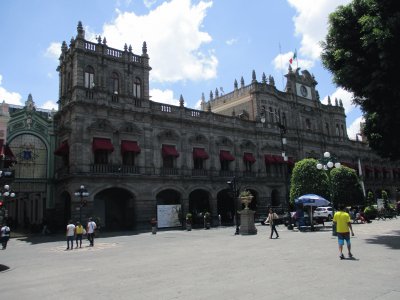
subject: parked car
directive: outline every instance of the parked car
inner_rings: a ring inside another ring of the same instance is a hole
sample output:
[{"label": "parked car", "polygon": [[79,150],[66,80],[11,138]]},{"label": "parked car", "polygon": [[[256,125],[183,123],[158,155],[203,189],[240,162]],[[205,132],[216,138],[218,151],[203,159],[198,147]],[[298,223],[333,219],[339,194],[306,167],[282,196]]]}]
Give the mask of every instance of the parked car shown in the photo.
[{"label": "parked car", "polygon": [[331,221],[333,217],[333,208],[331,207],[317,207],[314,212],[313,215],[314,218],[323,218],[324,220]]}]

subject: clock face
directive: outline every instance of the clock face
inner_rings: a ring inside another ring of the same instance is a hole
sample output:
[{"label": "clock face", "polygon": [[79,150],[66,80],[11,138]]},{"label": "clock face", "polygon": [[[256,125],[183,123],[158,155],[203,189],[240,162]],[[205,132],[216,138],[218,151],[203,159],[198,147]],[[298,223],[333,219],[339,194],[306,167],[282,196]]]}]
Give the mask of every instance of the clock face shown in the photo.
[{"label": "clock face", "polygon": [[306,87],[303,85],[300,87],[300,92],[303,97],[307,97],[308,92]]}]

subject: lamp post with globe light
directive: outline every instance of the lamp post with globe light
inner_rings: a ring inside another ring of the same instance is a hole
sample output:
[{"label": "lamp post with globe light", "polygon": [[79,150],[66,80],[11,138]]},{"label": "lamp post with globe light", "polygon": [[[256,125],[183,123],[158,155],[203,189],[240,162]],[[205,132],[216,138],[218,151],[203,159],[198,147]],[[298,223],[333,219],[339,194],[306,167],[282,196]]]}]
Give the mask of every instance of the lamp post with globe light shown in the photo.
[{"label": "lamp post with globe light", "polygon": [[82,207],[85,207],[87,204],[86,200],[84,200],[84,197],[88,197],[89,196],[89,192],[87,190],[84,185],[81,185],[79,189],[74,193],[75,196],[80,197],[80,204],[79,208],[80,216],[80,222],[82,225]]},{"label": "lamp post with globe light", "polygon": [[[328,152],[325,152],[322,158],[320,158],[316,166],[318,170],[324,170],[326,173],[328,177],[328,186],[330,199],[333,211],[333,216],[334,214],[334,209],[335,211],[334,202],[332,188],[332,184],[331,180],[330,171],[334,168],[341,168],[341,165],[339,161]],[[332,235],[335,236],[337,235],[335,222],[332,225]]]}]

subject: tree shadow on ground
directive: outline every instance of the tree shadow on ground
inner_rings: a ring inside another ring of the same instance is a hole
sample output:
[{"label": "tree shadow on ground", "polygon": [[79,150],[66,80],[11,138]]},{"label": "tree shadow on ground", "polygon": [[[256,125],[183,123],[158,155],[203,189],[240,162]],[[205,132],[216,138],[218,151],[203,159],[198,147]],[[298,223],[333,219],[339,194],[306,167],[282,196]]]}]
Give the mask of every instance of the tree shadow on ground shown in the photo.
[{"label": "tree shadow on ground", "polygon": [[386,246],[396,250],[400,249],[400,237],[399,239],[400,234],[400,230],[396,230],[398,231],[393,231],[389,233],[384,235],[376,236],[374,238],[366,239],[366,242],[371,244],[375,244],[386,245]]}]

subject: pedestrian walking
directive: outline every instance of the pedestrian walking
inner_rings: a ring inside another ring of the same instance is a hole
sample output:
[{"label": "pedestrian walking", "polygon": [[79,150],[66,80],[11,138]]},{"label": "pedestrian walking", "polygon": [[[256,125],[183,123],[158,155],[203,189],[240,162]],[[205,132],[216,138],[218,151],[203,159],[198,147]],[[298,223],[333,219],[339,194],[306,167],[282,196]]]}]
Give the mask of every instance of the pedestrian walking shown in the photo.
[{"label": "pedestrian walking", "polygon": [[341,259],[345,259],[345,257],[343,253],[343,249],[344,241],[346,241],[347,248],[348,250],[348,254],[349,258],[352,258],[353,256],[351,252],[350,231],[352,236],[354,236],[354,233],[352,228],[350,216],[345,210],[346,209],[344,205],[339,206],[339,211],[334,214],[333,221],[336,225],[336,229],[337,233],[339,250],[339,258]]},{"label": "pedestrian walking", "polygon": [[266,222],[266,223],[270,222],[269,223],[271,230],[270,239],[274,238],[273,237],[273,233],[275,232],[276,236],[276,238],[279,238],[279,235],[276,229],[276,223],[279,217],[278,216],[273,210],[271,207],[269,210],[269,213]]},{"label": "pedestrian walking", "polygon": [[7,246],[8,241],[10,237],[10,228],[5,222],[1,228],[0,233],[1,231],[1,236],[2,250],[5,250]]},{"label": "pedestrian walking", "polygon": [[79,248],[82,248],[82,237],[84,233],[84,229],[81,223],[78,221],[76,224],[75,228],[75,232],[76,248],[78,248],[78,241],[79,243]]},{"label": "pedestrian walking", "polygon": [[66,250],[73,249],[74,238],[75,232],[75,226],[72,221],[73,220],[70,220],[66,228],[66,230],[67,246]]},{"label": "pedestrian walking", "polygon": [[90,243],[90,246],[94,247],[94,243],[95,231],[97,227],[96,223],[91,219],[93,218],[89,218],[89,223],[88,221],[86,232],[87,230],[88,239]]}]

